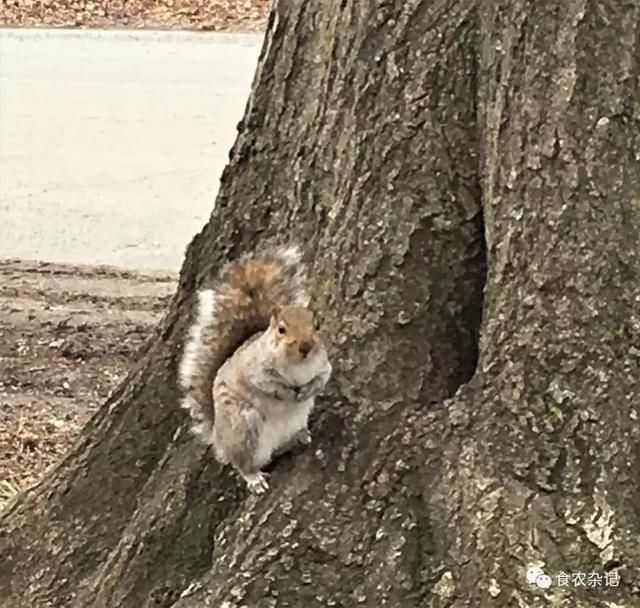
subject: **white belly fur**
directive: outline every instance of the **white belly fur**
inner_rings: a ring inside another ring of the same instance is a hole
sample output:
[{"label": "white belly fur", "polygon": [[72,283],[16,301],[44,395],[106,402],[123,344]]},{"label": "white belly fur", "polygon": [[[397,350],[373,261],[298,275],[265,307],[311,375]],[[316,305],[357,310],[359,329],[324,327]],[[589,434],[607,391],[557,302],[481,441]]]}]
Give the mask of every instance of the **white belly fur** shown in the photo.
[{"label": "white belly fur", "polygon": [[273,400],[264,409],[264,419],[259,438],[259,442],[255,461],[258,467],[263,467],[270,462],[274,452],[291,440],[296,433],[307,428],[308,418],[313,406],[313,398],[302,403]]}]

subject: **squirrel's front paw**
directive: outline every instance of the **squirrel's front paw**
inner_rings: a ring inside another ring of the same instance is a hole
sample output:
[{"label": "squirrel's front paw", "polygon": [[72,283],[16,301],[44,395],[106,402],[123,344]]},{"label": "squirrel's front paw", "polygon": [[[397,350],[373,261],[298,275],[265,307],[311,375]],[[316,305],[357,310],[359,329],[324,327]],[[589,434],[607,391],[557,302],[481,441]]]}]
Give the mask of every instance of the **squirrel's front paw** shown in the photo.
[{"label": "squirrel's front paw", "polygon": [[310,390],[303,386],[303,387],[298,390],[295,397],[295,400],[299,402],[303,402],[308,400],[312,395]]},{"label": "squirrel's front paw", "polygon": [[257,472],[257,473],[245,476],[245,480],[247,484],[248,488],[252,493],[260,495],[266,492],[269,488],[269,484],[267,480],[267,475],[261,472]]},{"label": "squirrel's front paw", "polygon": [[287,401],[295,401],[298,397],[298,393],[294,390],[288,387],[284,386],[280,386],[275,391],[274,395],[278,400]]},{"label": "squirrel's front paw", "polygon": [[297,400],[302,402],[317,396],[322,390],[324,383],[318,376],[300,387],[297,393]]}]

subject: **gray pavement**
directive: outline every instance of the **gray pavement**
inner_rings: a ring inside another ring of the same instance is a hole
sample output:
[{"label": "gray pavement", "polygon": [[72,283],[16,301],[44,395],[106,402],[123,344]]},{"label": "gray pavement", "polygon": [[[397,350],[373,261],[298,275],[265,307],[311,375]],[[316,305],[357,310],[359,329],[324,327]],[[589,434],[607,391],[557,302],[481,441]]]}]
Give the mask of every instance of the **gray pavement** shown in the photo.
[{"label": "gray pavement", "polygon": [[187,243],[205,223],[213,206],[219,179],[244,110],[263,37],[258,35],[30,30],[0,30],[0,258],[15,257],[60,262],[113,264],[132,268],[179,269]]}]

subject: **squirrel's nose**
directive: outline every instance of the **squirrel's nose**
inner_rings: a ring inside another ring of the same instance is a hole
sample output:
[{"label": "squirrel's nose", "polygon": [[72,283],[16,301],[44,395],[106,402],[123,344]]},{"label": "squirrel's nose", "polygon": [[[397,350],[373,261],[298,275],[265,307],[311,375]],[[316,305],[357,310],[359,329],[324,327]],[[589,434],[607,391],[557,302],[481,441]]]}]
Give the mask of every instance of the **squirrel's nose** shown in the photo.
[{"label": "squirrel's nose", "polygon": [[306,357],[311,350],[312,346],[310,342],[305,341],[300,343],[299,348],[299,352],[303,355],[301,356]]}]

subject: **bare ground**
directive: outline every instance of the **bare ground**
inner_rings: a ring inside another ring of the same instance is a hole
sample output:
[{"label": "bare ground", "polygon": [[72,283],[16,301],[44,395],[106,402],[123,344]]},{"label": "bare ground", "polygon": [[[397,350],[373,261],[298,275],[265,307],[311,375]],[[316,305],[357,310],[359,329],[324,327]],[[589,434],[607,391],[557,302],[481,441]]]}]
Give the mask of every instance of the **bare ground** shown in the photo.
[{"label": "bare ground", "polygon": [[1,0],[0,5],[0,26],[23,27],[110,28],[141,29],[172,29],[230,31],[260,31],[264,29],[272,0]]},{"label": "bare ground", "polygon": [[67,449],[81,427],[123,377],[160,319],[176,287],[177,276],[165,273],[139,273],[107,267],[76,266],[10,260],[0,262],[0,507],[18,491],[37,480]]}]

